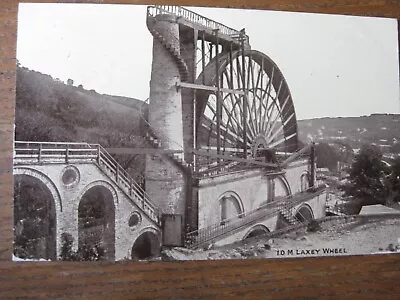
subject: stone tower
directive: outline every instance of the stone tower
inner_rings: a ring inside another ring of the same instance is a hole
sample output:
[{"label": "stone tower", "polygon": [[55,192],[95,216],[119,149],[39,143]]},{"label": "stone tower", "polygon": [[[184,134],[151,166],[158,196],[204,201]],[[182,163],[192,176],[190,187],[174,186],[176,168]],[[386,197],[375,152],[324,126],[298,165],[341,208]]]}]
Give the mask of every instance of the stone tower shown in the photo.
[{"label": "stone tower", "polygon": [[[181,92],[175,86],[181,79],[180,67],[173,53],[180,53],[179,25],[173,15],[159,15],[149,22],[148,27],[154,37],[153,44],[153,56],[150,89],[149,116],[150,130],[159,143],[159,149],[183,151],[182,101]],[[146,160],[145,184],[146,191],[150,198],[159,208],[163,215],[174,215],[180,217],[183,225],[186,208],[186,181],[183,172],[171,158],[171,154],[165,155],[147,155]],[[183,159],[184,153],[174,154],[174,157]]]}]

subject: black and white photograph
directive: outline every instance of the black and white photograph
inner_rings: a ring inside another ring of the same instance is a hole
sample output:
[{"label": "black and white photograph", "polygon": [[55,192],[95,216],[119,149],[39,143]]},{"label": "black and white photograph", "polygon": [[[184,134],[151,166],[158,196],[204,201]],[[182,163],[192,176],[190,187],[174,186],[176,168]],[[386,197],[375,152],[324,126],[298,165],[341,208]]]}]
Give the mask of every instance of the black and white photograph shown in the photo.
[{"label": "black and white photograph", "polygon": [[245,259],[268,259],[400,253],[400,117],[398,24],[397,19],[257,10],[156,5],[133,5],[22,3],[18,11],[15,135],[13,159],[14,196],[13,261],[167,261]]}]

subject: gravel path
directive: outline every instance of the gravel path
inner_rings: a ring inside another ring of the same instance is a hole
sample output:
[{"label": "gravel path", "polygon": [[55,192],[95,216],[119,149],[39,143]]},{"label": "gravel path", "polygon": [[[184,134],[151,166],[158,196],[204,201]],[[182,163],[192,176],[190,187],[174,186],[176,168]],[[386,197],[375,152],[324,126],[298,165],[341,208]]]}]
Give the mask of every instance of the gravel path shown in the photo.
[{"label": "gravel path", "polygon": [[334,224],[323,225],[322,230],[314,233],[300,232],[294,232],[278,238],[268,239],[264,237],[258,237],[231,245],[209,250],[190,250],[179,248],[164,251],[164,258],[175,260],[205,260],[228,259],[253,258],[276,258],[299,257],[346,255],[351,255],[374,254],[387,252],[389,244],[399,248],[398,252],[400,255],[400,218],[392,218],[364,224],[359,221],[345,224]]},{"label": "gravel path", "polygon": [[[262,257],[279,257],[276,251],[283,250],[285,253],[285,257],[295,256],[296,257],[330,255],[356,255],[376,253],[382,251],[387,250],[389,244],[398,245],[400,241],[400,219],[389,219],[367,224],[348,224],[344,226],[336,226],[317,233],[310,233],[297,236],[298,237],[289,236],[285,238],[278,238],[270,241],[271,251],[266,251]],[[315,249],[314,253],[305,251],[310,249]],[[324,249],[332,249],[328,253],[324,253]],[[293,250],[293,255],[287,251]]]}]

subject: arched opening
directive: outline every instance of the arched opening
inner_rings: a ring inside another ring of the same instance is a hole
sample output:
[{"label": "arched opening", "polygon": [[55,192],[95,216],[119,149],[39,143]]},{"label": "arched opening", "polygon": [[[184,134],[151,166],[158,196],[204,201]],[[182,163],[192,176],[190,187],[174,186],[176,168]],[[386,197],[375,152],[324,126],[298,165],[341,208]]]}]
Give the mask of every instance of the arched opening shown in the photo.
[{"label": "arched opening", "polygon": [[137,238],[132,247],[132,249],[131,256],[132,260],[141,260],[148,259],[157,255],[160,253],[160,240],[158,236],[158,235],[153,232],[149,231],[146,231]]},{"label": "arched opening", "polygon": [[306,204],[305,204],[298,209],[295,215],[295,218],[301,222],[308,222],[314,219],[314,215],[312,210],[310,206]]},{"label": "arched opening", "polygon": [[274,195],[274,200],[280,200],[286,198],[288,198],[291,194],[291,192],[289,184],[287,180],[284,176],[277,176],[274,180],[273,187],[274,187],[273,191]]},{"label": "arched opening", "polygon": [[79,204],[78,213],[78,225],[79,231],[78,246],[79,252],[83,259],[88,260],[115,260],[115,211],[113,195],[108,189],[102,186],[94,186],[85,192]]},{"label": "arched opening", "polygon": [[255,226],[249,230],[249,231],[245,236],[243,239],[246,239],[258,236],[264,235],[270,232],[270,231],[266,226],[262,225],[257,225]]},{"label": "arched opening", "polygon": [[51,192],[45,184],[37,178],[27,175],[14,175],[14,255],[22,258],[47,259],[56,260],[56,212],[54,200]]},{"label": "arched opening", "polygon": [[234,218],[237,217],[242,217],[244,212],[242,203],[240,199],[236,194],[229,192],[228,192],[221,197],[219,203],[220,201],[220,219],[221,225],[226,224],[229,220]]},{"label": "arched opening", "polygon": [[301,192],[307,191],[309,187],[310,177],[311,176],[307,173],[305,173],[301,175]]}]

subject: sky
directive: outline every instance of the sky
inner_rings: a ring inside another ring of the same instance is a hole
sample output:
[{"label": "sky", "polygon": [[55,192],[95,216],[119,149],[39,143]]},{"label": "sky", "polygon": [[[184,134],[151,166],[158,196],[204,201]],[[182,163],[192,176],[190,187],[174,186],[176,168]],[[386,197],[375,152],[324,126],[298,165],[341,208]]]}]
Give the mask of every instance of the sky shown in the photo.
[{"label": "sky", "polygon": [[[250,38],[251,48],[265,53],[279,66],[290,88],[298,119],[345,116],[359,116],[374,113],[400,113],[400,107],[397,21],[392,19],[283,12],[230,9],[200,8],[190,7],[189,9],[238,30],[245,28]],[[146,26],[146,6],[131,5],[77,4],[36,4],[24,3],[19,5],[17,49],[17,58],[23,66],[52,76],[65,82],[70,78],[74,80],[74,85],[82,84],[85,89],[93,89],[100,93],[131,97],[144,100],[148,98],[152,56],[152,37]]]}]

